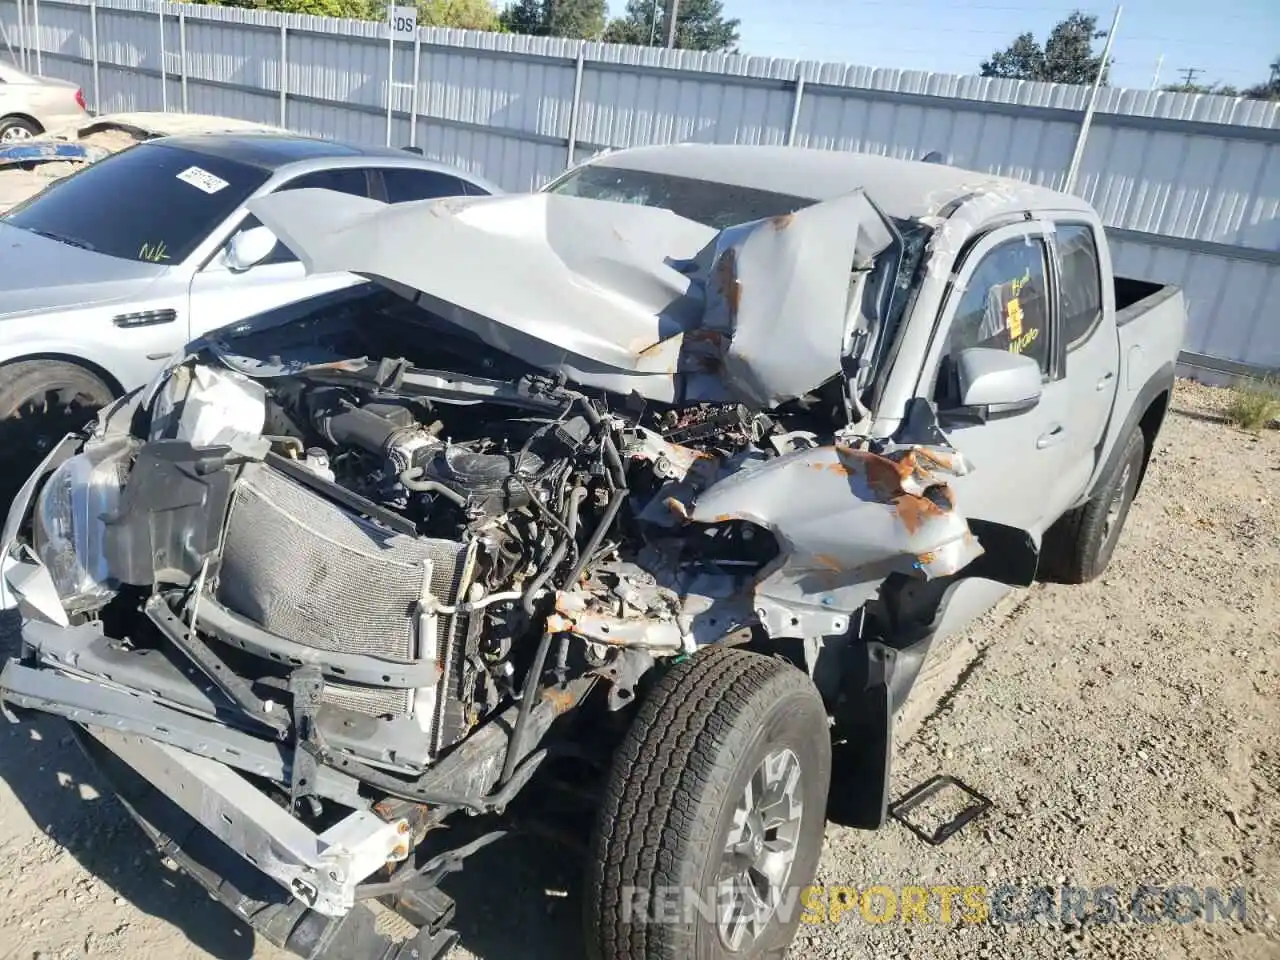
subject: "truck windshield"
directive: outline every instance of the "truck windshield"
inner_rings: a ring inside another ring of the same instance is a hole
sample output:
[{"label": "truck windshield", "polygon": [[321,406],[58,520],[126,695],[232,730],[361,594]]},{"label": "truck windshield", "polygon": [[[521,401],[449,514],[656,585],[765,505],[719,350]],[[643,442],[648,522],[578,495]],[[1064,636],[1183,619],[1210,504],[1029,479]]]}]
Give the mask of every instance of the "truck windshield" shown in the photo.
[{"label": "truck windshield", "polygon": [[614,167],[587,165],[573,171],[547,191],[554,194],[658,207],[670,210],[680,216],[719,230],[747,222],[788,214],[813,204],[813,200],[762,190],[685,177]]},{"label": "truck windshield", "polygon": [[1,219],[8,224],[74,246],[123,259],[164,264],[179,263],[266,180],[269,172],[250,165],[158,143],[144,143],[114,154],[53,185],[19,205]]}]

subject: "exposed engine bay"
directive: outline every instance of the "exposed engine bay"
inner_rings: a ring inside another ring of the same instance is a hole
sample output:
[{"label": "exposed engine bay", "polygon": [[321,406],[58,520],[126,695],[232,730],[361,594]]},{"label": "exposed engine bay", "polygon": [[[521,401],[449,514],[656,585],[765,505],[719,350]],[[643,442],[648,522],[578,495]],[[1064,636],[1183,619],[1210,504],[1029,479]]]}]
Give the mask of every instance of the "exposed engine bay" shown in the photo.
[{"label": "exposed engine bay", "polygon": [[[759,412],[737,402],[675,406],[583,390],[495,350],[391,293],[336,297],[336,305],[284,324],[237,327],[222,339],[199,343],[146,389],[105,410],[90,438],[52,456],[16,570],[8,574],[28,615],[26,660],[6,667],[2,693],[11,704],[103,720],[101,738],[131,736],[190,765],[202,760],[239,769],[287,814],[316,830],[356,831],[353,861],[324,881],[306,855],[275,856],[267,871],[320,913],[337,917],[357,900],[359,883],[384,864],[413,863],[412,847],[451,811],[500,812],[549,755],[548,731],[588,697],[605,713],[626,710],[648,671],[712,643],[791,643],[794,657],[836,703],[841,649],[893,633],[898,608],[885,602],[883,584],[944,582],[983,553],[945,482],[968,468],[945,444],[871,448],[845,434],[847,403],[838,380],[781,408]],[[184,771],[224,802],[217,769]],[[128,758],[128,742],[102,740],[115,754]]]}]

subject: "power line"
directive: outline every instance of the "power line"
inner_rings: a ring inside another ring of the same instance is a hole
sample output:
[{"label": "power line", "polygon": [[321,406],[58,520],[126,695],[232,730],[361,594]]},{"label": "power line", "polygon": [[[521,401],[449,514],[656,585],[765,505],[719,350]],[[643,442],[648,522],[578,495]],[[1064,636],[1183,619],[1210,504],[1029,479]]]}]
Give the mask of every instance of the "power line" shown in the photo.
[{"label": "power line", "polygon": [[1193,85],[1194,78],[1197,74],[1204,73],[1203,69],[1191,67],[1189,68],[1180,68],[1180,72],[1185,75],[1184,81],[1184,85],[1188,87]]}]

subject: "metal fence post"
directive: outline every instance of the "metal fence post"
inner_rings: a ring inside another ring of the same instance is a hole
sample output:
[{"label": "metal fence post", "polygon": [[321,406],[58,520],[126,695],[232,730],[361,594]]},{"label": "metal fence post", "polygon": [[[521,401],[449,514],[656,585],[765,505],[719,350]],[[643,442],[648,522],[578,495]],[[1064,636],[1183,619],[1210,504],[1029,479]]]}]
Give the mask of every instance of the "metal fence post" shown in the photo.
[{"label": "metal fence post", "polygon": [[160,68],[162,111],[167,113],[168,109],[165,31],[164,11],[163,0],[158,5],[160,36]]},{"label": "metal fence post", "polygon": [[98,36],[98,13],[97,0],[90,0],[90,31],[93,95],[93,104],[95,114],[101,113],[100,78],[99,63]]},{"label": "metal fence post", "polygon": [[786,141],[786,146],[794,146],[797,133],[806,81],[803,72],[803,65],[798,63],[796,68],[795,93]]},{"label": "metal fence post", "polygon": [[42,47],[40,33],[39,10],[39,0],[32,0],[33,28],[33,32],[35,52],[36,74],[43,77],[42,66]]},{"label": "metal fence post", "polygon": [[571,108],[567,141],[567,169],[575,166],[581,103],[581,97],[585,68],[585,60],[586,40],[580,42],[575,62],[575,74],[573,100]]},{"label": "metal fence post", "polygon": [[287,23],[282,23],[280,27],[280,56],[279,125],[283,128],[287,128],[288,68],[288,38]]},{"label": "metal fence post", "polygon": [[413,59],[412,78],[413,88],[411,96],[409,146],[416,147],[419,104],[419,95],[421,43],[420,27],[416,27],[413,48]]},{"label": "metal fence post", "polygon": [[25,71],[29,71],[26,0],[18,0],[18,38],[20,57],[19,68]]},{"label": "metal fence post", "polygon": [[181,107],[184,114],[188,113],[188,83],[187,50],[185,26],[185,7],[180,7],[179,14],[180,63],[181,73],[180,78],[181,100]]}]

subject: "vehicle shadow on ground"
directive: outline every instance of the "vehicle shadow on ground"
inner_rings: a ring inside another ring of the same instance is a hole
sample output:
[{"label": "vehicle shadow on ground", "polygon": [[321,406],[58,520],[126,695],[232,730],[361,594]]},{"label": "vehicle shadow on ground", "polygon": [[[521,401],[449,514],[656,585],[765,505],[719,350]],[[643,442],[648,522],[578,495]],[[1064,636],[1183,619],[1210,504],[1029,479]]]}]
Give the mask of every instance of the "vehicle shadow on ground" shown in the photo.
[{"label": "vehicle shadow on ground", "polygon": [[[254,951],[254,933],[184,875],[165,868],[151,843],[114,798],[86,756],[76,747],[67,722],[55,718],[26,716],[19,726],[0,721],[0,775],[37,825],[100,882],[141,911],[174,925],[196,946],[221,960],[248,960]],[[17,634],[11,611],[0,610],[0,663],[17,653]],[[49,899],[64,895],[62,890],[48,890]],[[104,935],[111,931],[104,929],[94,933]]]},{"label": "vehicle shadow on ground", "polygon": [[452,926],[460,934],[460,948],[481,960],[577,960],[585,955],[581,932],[581,859],[561,846],[536,836],[512,835],[468,858],[464,870],[445,879],[440,886],[459,904]]}]

